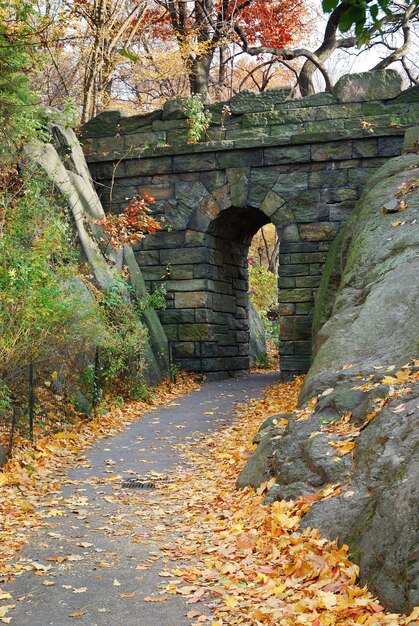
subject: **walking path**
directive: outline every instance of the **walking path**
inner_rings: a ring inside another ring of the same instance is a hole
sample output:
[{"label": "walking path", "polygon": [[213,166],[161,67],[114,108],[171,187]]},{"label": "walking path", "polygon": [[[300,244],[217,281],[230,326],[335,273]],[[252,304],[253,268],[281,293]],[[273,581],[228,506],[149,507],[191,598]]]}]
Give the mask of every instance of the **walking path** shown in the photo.
[{"label": "walking path", "polygon": [[[234,418],[234,404],[260,396],[263,389],[278,381],[279,373],[250,375],[245,378],[206,383],[201,389],[146,415],[114,437],[102,440],[87,451],[85,466],[68,471],[64,488],[53,505],[45,509],[50,527],[34,533],[14,567],[25,571],[13,581],[2,585],[2,592],[10,592],[13,600],[3,600],[0,604],[16,604],[16,608],[7,614],[17,626],[69,626],[78,623],[91,626],[188,626],[192,621],[185,616],[191,609],[180,596],[172,596],[169,601],[159,602],[159,594],[166,581],[159,576],[166,560],[156,537],[162,534],[168,541],[176,536],[176,528],[170,525],[170,506],[161,509],[161,524],[147,527],[145,514],[136,516],[137,508],[147,506],[143,491],[121,489],[122,482],[134,476],[145,476],[149,481],[169,475],[178,464],[185,463],[178,445],[196,439],[198,434],[214,431]],[[147,498],[154,498],[151,490]]]}]

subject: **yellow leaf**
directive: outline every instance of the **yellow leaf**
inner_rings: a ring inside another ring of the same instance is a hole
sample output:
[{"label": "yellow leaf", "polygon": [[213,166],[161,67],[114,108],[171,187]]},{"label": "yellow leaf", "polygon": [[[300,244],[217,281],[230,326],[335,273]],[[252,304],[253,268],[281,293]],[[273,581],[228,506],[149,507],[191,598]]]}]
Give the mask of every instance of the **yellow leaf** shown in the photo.
[{"label": "yellow leaf", "polygon": [[234,596],[227,596],[224,601],[225,605],[229,608],[234,608],[239,604],[239,600]]},{"label": "yellow leaf", "polygon": [[318,589],[317,595],[320,601],[318,605],[322,608],[331,609],[336,606],[337,602],[337,596],[331,592],[327,592],[319,590]]},{"label": "yellow leaf", "polygon": [[8,592],[2,592],[0,589],[0,600],[12,599],[12,597],[10,593]]},{"label": "yellow leaf", "polygon": [[75,611],[68,616],[73,617],[79,617],[84,615],[85,613],[86,615],[86,611]]},{"label": "yellow leaf", "polygon": [[406,624],[409,624],[414,621],[418,619],[419,619],[419,606],[418,606],[413,609],[412,613],[408,616],[406,620]]},{"label": "yellow leaf", "polygon": [[73,588],[73,593],[84,593],[86,592],[88,588],[86,587],[82,587],[80,588]]}]

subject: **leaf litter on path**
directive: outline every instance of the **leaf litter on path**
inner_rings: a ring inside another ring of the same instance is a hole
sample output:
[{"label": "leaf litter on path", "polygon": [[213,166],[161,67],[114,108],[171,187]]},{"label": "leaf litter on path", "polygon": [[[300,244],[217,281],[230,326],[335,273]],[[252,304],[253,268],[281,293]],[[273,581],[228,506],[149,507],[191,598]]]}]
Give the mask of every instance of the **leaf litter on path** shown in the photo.
[{"label": "leaf litter on path", "polygon": [[[264,507],[263,498],[270,484],[265,484],[256,492],[250,487],[238,492],[235,488],[237,476],[253,448],[251,441],[260,423],[269,415],[295,411],[298,392],[302,382],[301,378],[289,383],[276,385],[268,389],[264,398],[242,407],[238,419],[228,427],[183,446],[192,464],[187,470],[178,472],[149,505],[160,510],[170,502],[174,539],[162,546],[166,556],[176,565],[169,567],[165,563],[165,575],[172,573],[163,592],[166,596],[178,594],[203,607],[202,614],[188,613],[194,624],[206,623],[210,626],[240,625],[244,626],[275,625],[348,626],[362,624],[369,626],[405,626],[417,620],[417,613],[407,617],[387,613],[367,589],[357,584],[359,567],[348,559],[348,548],[326,540],[317,529],[298,530],[301,518],[314,502],[324,497],[332,497],[341,492],[341,485],[331,485],[315,494],[290,502],[280,501]],[[279,433],[285,425],[278,419]]]},{"label": "leaf litter on path", "polygon": [[[121,514],[112,523],[115,528],[119,524],[118,534],[126,534],[134,542],[147,542],[153,529],[159,527],[162,532],[151,537],[161,544],[161,554],[150,555],[149,563],[139,564],[138,569],[148,568],[152,561],[160,559],[163,563],[161,592],[141,598],[143,602],[165,602],[176,594],[186,599],[185,615],[196,626],[203,623],[213,626],[239,625],[244,626],[284,625],[341,626],[363,624],[370,626],[405,626],[414,622],[419,615],[413,612],[409,617],[386,613],[374,597],[365,589],[357,585],[358,567],[347,558],[347,546],[340,547],[322,538],[317,530],[298,531],[300,518],[316,500],[340,493],[341,485],[331,485],[317,493],[294,502],[276,502],[268,506],[261,505],[269,484],[265,484],[255,492],[249,488],[237,493],[235,483],[239,472],[253,449],[252,438],[260,423],[269,415],[294,412],[301,379],[269,388],[262,400],[250,402],[241,408],[239,417],[233,424],[209,435],[197,434],[180,447],[189,465],[172,474],[168,483],[157,486],[152,499],[140,493],[128,498],[110,476],[103,480],[114,485],[115,495],[120,504],[132,506],[133,500],[137,509],[129,514],[144,522],[144,533],[134,533]],[[0,528],[3,556],[9,557],[26,541],[29,530],[44,523],[38,510],[47,506],[61,512],[67,503],[57,495],[61,477],[51,481],[50,471],[58,472],[72,464],[80,450],[100,438],[120,430],[126,423],[138,417],[138,405],[111,413],[102,423],[84,422],[76,429],[60,435],[55,441],[38,442],[34,449],[22,447],[14,461],[9,464],[10,477],[1,481],[4,486],[0,501],[10,516]],[[9,624],[12,619],[7,614],[15,605],[1,606],[0,621]],[[6,564],[0,573],[14,575],[18,572]],[[29,456],[34,470],[29,476],[24,462]],[[280,434],[287,425],[283,417],[276,425]],[[20,498],[29,500],[31,507],[21,507]],[[170,539],[162,524],[163,519],[171,530]],[[35,565],[27,562],[20,569],[34,569]],[[83,616],[85,610],[73,612],[72,617]],[[131,598],[132,592],[118,595]],[[67,505],[74,508],[74,499]]]}]

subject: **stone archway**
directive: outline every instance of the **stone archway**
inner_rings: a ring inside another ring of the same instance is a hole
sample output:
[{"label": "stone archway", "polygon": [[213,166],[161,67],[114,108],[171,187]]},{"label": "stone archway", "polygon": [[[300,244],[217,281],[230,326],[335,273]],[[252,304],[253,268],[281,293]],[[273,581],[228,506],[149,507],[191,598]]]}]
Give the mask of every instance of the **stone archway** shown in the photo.
[{"label": "stone archway", "polygon": [[400,155],[406,126],[417,124],[417,87],[399,94],[400,85],[389,94],[388,89],[367,91],[365,87],[375,77],[355,74],[351,90],[344,79],[345,89],[293,101],[280,89],[263,94],[240,94],[229,102],[232,115],[225,121],[220,117],[220,104],[212,106],[213,122],[206,141],[192,145],[187,143],[187,122],[181,103],[168,103],[162,111],[126,119],[118,112],[103,113],[85,126],[87,158],[105,208],[117,212],[125,208],[129,197],[144,191],[155,197],[154,213],[170,224],[171,230],[147,237],[137,247],[136,256],[150,291],[165,281],[168,290],[167,309],[161,312],[161,319],[179,365],[185,369],[217,374],[240,371],[248,366],[235,345],[225,345],[220,314],[231,313],[216,308],[239,307],[239,281],[233,293],[223,293],[231,287],[222,278],[222,267],[231,263],[222,259],[225,252],[218,233],[229,234],[233,249],[233,224],[244,227],[243,236],[251,235],[253,218],[269,220],[276,226],[281,243],[280,258],[280,350],[282,375],[287,377],[306,371],[310,365],[311,331],[315,297],[331,241],[349,215],[373,172],[389,158]]}]

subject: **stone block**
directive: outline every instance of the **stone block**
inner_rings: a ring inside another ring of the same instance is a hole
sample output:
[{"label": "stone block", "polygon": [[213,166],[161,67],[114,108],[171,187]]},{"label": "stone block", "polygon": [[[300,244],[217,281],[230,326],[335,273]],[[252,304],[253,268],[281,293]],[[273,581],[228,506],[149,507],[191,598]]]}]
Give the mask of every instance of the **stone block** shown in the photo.
[{"label": "stone block", "polygon": [[311,339],[312,329],[312,316],[287,316],[280,319],[280,336],[282,340],[290,341]]},{"label": "stone block", "polygon": [[166,131],[166,139],[167,143],[171,146],[175,146],[178,144],[185,145],[188,141],[188,131],[185,127],[185,129],[174,129]]},{"label": "stone block", "polygon": [[113,111],[105,111],[90,120],[80,128],[83,139],[92,138],[114,137],[117,133],[118,126],[124,118],[124,114],[120,111],[117,110]]},{"label": "stone block", "polygon": [[[239,347],[241,346],[217,346],[217,354],[221,357],[232,357],[239,356],[240,352],[239,351]],[[248,352],[248,348],[245,353],[246,355]]]},{"label": "stone block", "polygon": [[202,153],[199,156],[195,154],[179,155],[175,155],[173,158],[173,172],[187,172],[196,171],[198,172],[212,170],[216,169],[215,153]]},{"label": "stone block", "polygon": [[311,161],[310,149],[310,145],[303,145],[299,146],[290,146],[264,148],[263,152],[264,156],[264,164],[268,166],[273,165],[306,162]]},{"label": "stone block", "polygon": [[250,334],[249,331],[245,330],[239,330],[235,332],[235,335],[237,343],[244,343],[248,342],[250,338]]},{"label": "stone block", "polygon": [[281,229],[280,235],[281,241],[288,242],[298,242],[300,239],[299,228],[298,230],[297,224],[293,223],[285,226]]},{"label": "stone block", "polygon": [[149,185],[141,185],[137,188],[138,194],[148,194],[156,200],[170,200],[175,198],[175,189],[174,185],[167,186]]},{"label": "stone block", "polygon": [[203,184],[207,190],[211,193],[218,189],[226,184],[226,176],[225,171],[219,170],[214,171],[209,171],[200,173],[200,179]]},{"label": "stone block", "polygon": [[279,289],[288,288],[294,288],[296,285],[296,280],[294,277],[290,276],[279,276],[278,283],[278,287]]},{"label": "stone block", "polygon": [[175,99],[166,101],[163,107],[162,116],[162,120],[169,120],[186,118],[186,106],[188,98],[179,98]]},{"label": "stone block", "polygon": [[342,222],[347,220],[353,210],[355,205],[354,201],[351,206],[348,206],[347,203],[342,203],[333,205],[329,205],[329,217],[330,221],[337,221]]},{"label": "stone block", "polygon": [[279,354],[281,357],[287,355],[294,355],[294,341],[288,341],[284,340],[280,342],[279,350]]},{"label": "stone block", "polygon": [[201,367],[200,371],[205,372],[225,372],[227,368],[227,359],[221,358],[216,358],[206,357],[208,358],[201,359],[200,362]]},{"label": "stone block", "polygon": [[281,242],[280,251],[280,255],[289,253],[298,252],[314,252],[318,250],[318,244],[315,242],[297,241],[299,242]]},{"label": "stone block", "polygon": [[231,168],[226,171],[230,189],[231,206],[245,208],[247,205],[248,187],[250,170],[247,168]]},{"label": "stone block", "polygon": [[294,341],[293,344],[294,350],[294,354],[297,355],[301,355],[310,356],[312,351],[312,342],[310,341]]},{"label": "stone block", "polygon": [[207,261],[207,251],[205,247],[197,248],[192,248],[170,249],[161,251],[161,263],[165,265],[170,264],[172,265],[181,264],[201,263]]},{"label": "stone block", "polygon": [[342,159],[351,158],[352,154],[352,141],[342,141],[331,143],[327,143],[313,144],[311,147],[311,157],[313,161],[330,161]]},{"label": "stone block", "polygon": [[296,306],[296,314],[299,315],[311,315],[311,317],[314,313],[315,307],[314,301],[312,302],[306,302],[298,303],[294,306]]},{"label": "stone block", "polygon": [[320,285],[321,276],[303,276],[301,277],[296,277],[295,280],[295,286],[298,288],[312,287],[316,288]]},{"label": "stone block", "polygon": [[280,368],[282,373],[286,375],[288,372],[293,374],[302,373],[306,373],[310,367],[311,363],[311,358],[308,356],[298,355],[300,356],[282,356],[280,362]]},{"label": "stone block", "polygon": [[226,321],[226,314],[221,312],[217,312],[210,309],[195,309],[195,321],[199,323],[205,323],[217,325],[225,325]]},{"label": "stone block", "polygon": [[160,319],[163,324],[183,324],[194,323],[195,319],[194,315],[196,310],[192,309],[165,309],[160,312]]},{"label": "stone block", "polygon": [[252,146],[254,141],[258,144],[265,138],[269,138],[269,127],[254,127],[251,129],[230,129],[226,131],[226,140],[234,140],[235,146],[239,147],[243,147],[243,141],[244,143],[244,147],[248,147],[248,142],[249,140]]},{"label": "stone block", "polygon": [[278,173],[276,168],[265,167],[263,168],[255,168],[251,169],[250,174],[249,188],[248,191],[247,205],[258,208],[260,207],[267,194],[273,187],[277,179]]},{"label": "stone block", "polygon": [[210,325],[204,324],[200,324],[196,322],[192,324],[180,324],[178,327],[178,339],[181,341],[196,341],[207,340],[212,339],[212,329]]},{"label": "stone block", "polygon": [[275,110],[262,113],[244,113],[242,121],[242,126],[247,129],[257,127],[281,125],[285,125],[291,122],[301,122],[307,120],[315,120],[316,110],[313,108],[306,107],[292,108],[285,108],[285,104],[283,108],[279,108]]},{"label": "stone block", "polygon": [[364,188],[366,183],[371,177],[376,170],[373,168],[356,168],[358,169],[348,170],[348,182],[358,185],[362,189]]},{"label": "stone block", "polygon": [[329,121],[334,119],[338,119],[342,118],[347,119],[355,117],[358,118],[361,116],[362,110],[362,104],[353,104],[345,105],[337,104],[330,106],[326,106],[317,108],[316,113],[316,120],[321,121]]},{"label": "stone block", "polygon": [[174,352],[175,357],[195,357],[195,342],[183,342],[181,343],[177,343],[173,346]]},{"label": "stone block", "polygon": [[185,280],[166,280],[166,288],[171,291],[178,292],[187,292],[202,291],[206,290],[207,286],[207,279],[187,279]]},{"label": "stone block", "polygon": [[341,188],[337,188],[325,189],[321,191],[322,199],[324,202],[333,204],[345,201],[352,201],[356,202],[359,196],[359,193],[357,189],[353,187],[345,187]]},{"label": "stone block", "polygon": [[125,135],[138,132],[138,130],[154,129],[154,124],[156,120],[160,120],[162,115],[162,110],[157,110],[152,112],[144,114],[135,115],[126,117],[122,117],[119,123],[119,131],[121,135]]},{"label": "stone block", "polygon": [[206,233],[195,230],[188,229],[185,233],[185,246],[188,247],[202,246],[206,245],[206,241],[208,237]]},{"label": "stone block", "polygon": [[348,181],[347,169],[343,170],[328,170],[311,172],[309,175],[309,188],[311,189],[327,187],[345,186]]},{"label": "stone block", "polygon": [[143,241],[143,249],[148,250],[156,249],[182,247],[184,240],[184,233],[174,231],[170,232],[164,231],[159,231],[152,234],[146,235]]},{"label": "stone block", "polygon": [[148,251],[138,251],[135,253],[135,257],[140,267],[144,267],[152,265],[160,265],[160,254],[159,250],[152,250]]},{"label": "stone block", "polygon": [[194,265],[193,276],[195,278],[204,278],[216,280],[220,278],[220,268],[217,266],[204,263]]},{"label": "stone block", "polygon": [[237,299],[235,296],[230,296],[222,294],[214,294],[213,299],[213,307],[214,311],[217,311],[225,313],[233,313],[234,315],[236,309]]},{"label": "stone block", "polygon": [[333,94],[339,102],[359,102],[375,100],[388,100],[394,98],[400,94],[402,87],[402,78],[400,74],[394,70],[388,69],[387,70],[371,71],[363,73],[345,75],[340,78],[333,89]]},{"label": "stone block", "polygon": [[329,120],[309,122],[304,122],[305,137],[307,143],[318,141],[334,141],[342,138],[342,132],[345,138],[349,136],[349,133],[344,131],[345,127],[345,122],[344,118],[338,118]]},{"label": "stone block", "polygon": [[222,169],[225,168],[242,168],[256,166],[263,166],[263,149],[255,149],[253,150],[238,150],[222,152],[217,153],[217,167]]},{"label": "stone block", "polygon": [[387,157],[400,156],[402,152],[403,146],[403,137],[378,137],[378,155]]},{"label": "stone block", "polygon": [[[315,94],[296,100],[291,100],[287,101],[286,106],[295,108],[300,107],[319,107],[325,105],[330,105],[338,103],[334,96],[331,93],[323,92]],[[275,109],[282,108],[282,104],[275,105]]]},{"label": "stone block", "polygon": [[279,292],[278,301],[281,303],[295,303],[302,302],[313,301],[313,289],[289,289],[283,290]]},{"label": "stone block", "polygon": [[186,118],[185,119],[157,120],[153,121],[152,126],[152,130],[155,131],[166,130],[183,129],[188,128],[188,122]]},{"label": "stone block", "polygon": [[152,175],[171,173],[172,171],[172,157],[168,156],[163,157],[149,158],[138,158],[125,160],[126,176]]},{"label": "stone block", "polygon": [[314,241],[320,241],[329,240],[333,239],[338,229],[337,225],[335,223],[327,222],[317,222],[319,223],[299,224],[299,231],[301,239],[305,240]]},{"label": "stone block", "polygon": [[166,324],[162,327],[164,327],[164,331],[168,340],[171,341],[177,340],[178,336],[178,325],[176,324]]},{"label": "stone block", "polygon": [[313,252],[309,253],[293,253],[289,255],[289,262],[293,264],[308,263],[323,263],[326,259],[326,254],[323,252]]},{"label": "stone block", "polygon": [[287,199],[292,208],[296,222],[306,222],[317,221],[325,218],[328,214],[327,206],[320,202],[320,189],[314,189],[312,190],[302,191],[301,193],[295,196],[291,196]]},{"label": "stone block", "polygon": [[248,370],[250,365],[249,364],[249,357],[243,356],[241,357],[233,357],[228,359],[227,362],[227,366],[228,370],[234,371],[243,370]]},{"label": "stone block", "polygon": [[146,281],[161,281],[166,280],[166,267],[158,265],[153,266],[141,266],[143,276]]},{"label": "stone block", "polygon": [[311,263],[309,267],[309,274],[312,275],[319,275],[322,273],[323,267],[323,263]]},{"label": "stone block", "polygon": [[304,276],[308,274],[309,270],[309,264],[291,265],[287,264],[287,265],[281,263],[280,268],[280,275],[289,276],[298,276],[300,275]]},{"label": "stone block", "polygon": [[139,148],[141,149],[145,149],[156,146],[159,144],[166,144],[166,132],[162,131],[154,132],[150,131],[148,132],[139,132],[131,134],[125,136],[125,151],[127,156],[129,156],[130,151],[135,151]]},{"label": "stone block", "polygon": [[281,208],[285,204],[285,200],[279,195],[275,192],[271,190],[267,193],[262,202],[260,206],[260,210],[269,217],[271,216]]},{"label": "stone block", "polygon": [[181,309],[194,308],[204,307],[208,305],[208,300],[209,294],[205,291],[200,292],[179,292],[175,293],[175,309]]},{"label": "stone block", "polygon": [[295,314],[296,306],[295,304],[289,303],[282,303],[278,305],[278,311],[280,316],[284,316],[293,315]]},{"label": "stone block", "polygon": [[299,124],[282,124],[280,125],[270,126],[270,137],[275,138],[286,138],[292,135],[298,134],[301,132],[302,126]]}]

